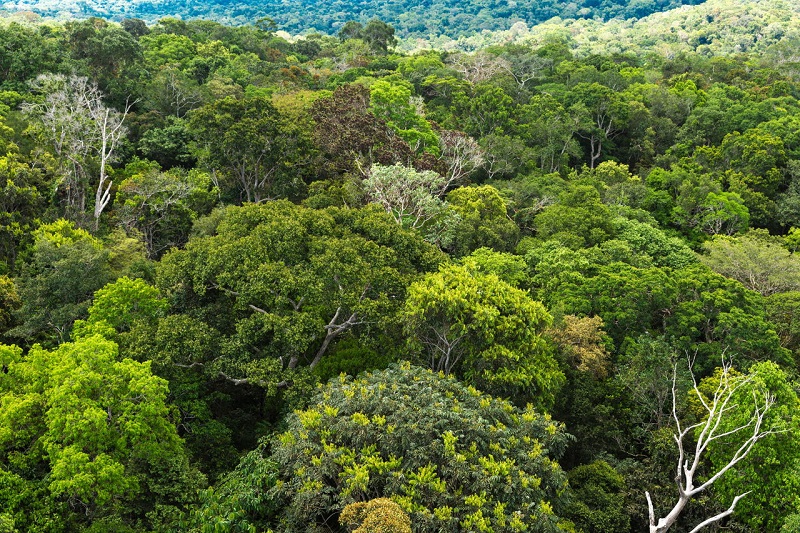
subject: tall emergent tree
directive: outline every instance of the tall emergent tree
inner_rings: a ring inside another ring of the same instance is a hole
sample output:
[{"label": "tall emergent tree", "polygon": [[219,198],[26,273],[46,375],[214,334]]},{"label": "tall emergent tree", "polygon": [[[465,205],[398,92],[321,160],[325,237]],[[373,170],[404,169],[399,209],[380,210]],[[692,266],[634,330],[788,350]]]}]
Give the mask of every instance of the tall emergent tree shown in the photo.
[{"label": "tall emergent tree", "polygon": [[203,318],[206,323],[228,337],[220,353],[215,353],[212,360],[175,360],[176,364],[203,368],[216,378],[221,377],[238,384],[274,385],[281,371],[291,372],[307,364],[314,369],[341,337],[357,332],[371,332],[377,335],[400,328],[389,327],[404,299],[406,288],[420,273],[433,270],[444,257],[414,232],[402,229],[377,205],[358,210],[333,208],[316,210],[300,207],[287,201],[276,201],[262,204],[228,208],[214,235],[190,240],[185,249],[171,251],[160,261],[158,284],[171,301],[175,310]]}]

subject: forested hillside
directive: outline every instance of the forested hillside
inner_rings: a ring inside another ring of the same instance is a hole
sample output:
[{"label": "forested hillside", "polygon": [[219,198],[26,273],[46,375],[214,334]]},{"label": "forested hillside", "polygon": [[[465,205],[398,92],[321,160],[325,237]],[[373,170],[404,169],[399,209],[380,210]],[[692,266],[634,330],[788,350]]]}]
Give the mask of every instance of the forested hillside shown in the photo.
[{"label": "forested hillside", "polygon": [[356,20],[365,23],[372,18],[378,18],[393,25],[401,37],[433,37],[443,35],[455,38],[487,30],[505,30],[518,21],[533,25],[555,17],[609,20],[613,18],[637,18],[683,5],[700,4],[703,0],[581,0],[570,2],[551,0],[487,1],[465,0],[432,0],[425,2],[398,0],[390,2],[357,2],[350,0],[330,2],[297,1],[209,0],[198,2],[187,0],[156,1],[152,0],[7,0],[0,4],[3,8],[13,11],[31,11],[47,17],[72,18],[102,17],[117,20],[127,17],[137,17],[152,23],[165,16],[173,16],[185,19],[199,18],[237,25],[249,24],[260,18],[268,17],[275,21],[279,28],[294,34],[313,32],[336,34],[348,20]]},{"label": "forested hillside", "polygon": [[[797,380],[800,345],[800,87],[793,5],[714,1],[649,18],[649,27],[619,22],[536,26],[514,40],[467,53],[451,50],[397,53],[395,29],[384,21],[348,22],[336,36],[318,34],[287,41],[268,23],[232,27],[210,21],[92,19],[59,23],[4,21],[0,31],[0,533],[143,532],[640,532],[690,532],[700,525],[740,532],[800,531],[800,404]],[[702,25],[695,21],[704,8],[720,10]],[[742,30],[721,30],[734,19]]]},{"label": "forested hillside", "polygon": [[[538,47],[555,36],[568,41],[572,49],[580,54],[655,53],[663,57],[673,57],[679,53],[691,52],[706,56],[731,55],[743,52],[776,53],[791,57],[800,37],[797,29],[800,22],[800,3],[777,0],[708,0],[700,4],[661,12],[637,19],[616,19],[608,21],[593,19],[555,19],[530,27],[519,21],[507,30],[487,32],[470,36],[463,35],[453,38],[444,36],[410,39],[400,42],[400,48],[409,51],[430,47],[447,50],[473,51],[497,44],[522,43]],[[780,47],[771,48],[780,42]]]}]

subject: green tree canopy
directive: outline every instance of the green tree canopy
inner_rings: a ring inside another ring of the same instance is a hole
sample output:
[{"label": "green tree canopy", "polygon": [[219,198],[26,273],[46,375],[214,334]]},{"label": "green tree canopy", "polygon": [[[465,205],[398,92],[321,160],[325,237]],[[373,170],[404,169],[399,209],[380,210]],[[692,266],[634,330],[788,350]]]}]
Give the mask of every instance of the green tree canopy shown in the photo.
[{"label": "green tree canopy", "polygon": [[139,321],[154,322],[166,309],[168,304],[159,294],[157,289],[140,279],[131,279],[127,277],[122,277],[95,292],[94,299],[88,310],[88,323],[104,322],[118,331],[128,331]]},{"label": "green tree canopy", "polygon": [[457,256],[462,256],[482,247],[491,248],[498,251],[513,251],[519,236],[519,229],[508,215],[507,202],[496,188],[488,185],[473,187],[461,187],[450,192],[447,197],[450,208],[460,219],[453,222],[451,243],[444,247]]},{"label": "green tree canopy", "polygon": [[117,220],[122,227],[131,232],[140,231],[150,258],[157,258],[171,247],[185,244],[195,218],[199,215],[205,215],[210,211],[220,192],[218,188],[212,185],[212,178],[208,173],[195,169],[187,172],[180,169],[174,169],[168,172],[160,172],[156,163],[136,160],[126,167],[126,172],[130,172],[130,176],[120,182],[115,199]]},{"label": "green tree canopy", "polygon": [[210,375],[224,376],[250,383],[275,384],[281,370],[293,370],[306,361],[313,369],[340,337],[358,332],[388,332],[395,313],[404,300],[407,285],[421,273],[433,269],[442,259],[442,255],[415,233],[402,229],[378,205],[359,210],[334,208],[316,210],[300,207],[285,201],[227,209],[213,236],[191,239],[185,250],[175,250],[165,256],[158,267],[158,285],[171,302],[173,310],[197,316],[230,338],[225,348],[210,361],[179,361],[183,364],[206,364]]},{"label": "green tree canopy", "polygon": [[577,185],[562,194],[559,203],[555,204],[544,209],[534,220],[537,231],[537,235],[545,239],[553,239],[558,240],[572,247],[593,246],[613,236],[612,218],[610,210],[601,201],[599,192],[593,187],[589,185]]},{"label": "green tree canopy", "polygon": [[0,260],[5,264],[0,268],[7,272],[13,270],[19,251],[31,243],[32,234],[45,203],[45,196],[43,192],[47,186],[44,172],[32,161],[28,161],[13,149],[0,158]]},{"label": "green tree canopy", "polygon": [[19,325],[9,332],[12,336],[29,340],[57,339],[66,340],[73,322],[85,314],[94,292],[113,279],[109,252],[99,240],[65,220],[60,220],[51,224],[41,226],[36,232],[30,260],[23,266],[19,282],[19,291],[22,303],[17,315]]},{"label": "green tree canopy", "polygon": [[239,200],[257,203],[270,198],[283,197],[293,194],[300,185],[297,166],[301,155],[297,150],[299,139],[295,139],[277,110],[268,99],[257,97],[238,100],[228,97],[214,102],[191,112],[190,125],[198,140],[199,158],[210,170],[223,172],[239,193]]},{"label": "green tree canopy", "polygon": [[[412,88],[410,84],[402,80],[393,83],[383,80],[379,80],[370,85],[370,94],[371,110],[375,116],[385,121],[388,127],[395,131],[416,152],[426,151],[435,155],[439,155],[439,139],[428,122],[413,105]],[[422,100],[418,99],[417,103],[421,106]]]},{"label": "green tree canopy", "polygon": [[408,228],[420,228],[444,211],[446,205],[439,197],[446,185],[446,178],[431,170],[420,172],[412,168],[397,164],[390,166],[375,164],[370,169],[368,177],[364,180],[363,184],[368,200],[381,206],[401,225]]},{"label": "green tree canopy", "polygon": [[600,460],[589,464],[579,466],[569,472],[568,476],[573,498],[567,508],[567,516],[574,521],[581,530],[587,532],[598,532],[627,531],[630,527],[630,517],[625,513],[624,504],[625,479],[605,461]]},{"label": "green tree canopy", "polygon": [[714,368],[722,351],[735,356],[737,363],[744,368],[756,361],[769,359],[784,364],[790,363],[789,352],[782,348],[774,327],[767,319],[761,295],[747,289],[740,283],[715,273],[700,263],[677,269],[653,267],[650,261],[641,262],[627,253],[618,255],[614,248],[597,247],[576,252],[561,246],[547,245],[530,250],[526,258],[533,271],[532,282],[537,295],[554,313],[601,317],[618,350],[628,338],[634,338],[642,334],[666,334],[679,348],[698,353],[698,364],[704,373]]},{"label": "green tree canopy", "polygon": [[75,531],[109,518],[111,525],[149,528],[155,525],[145,516],[159,505],[175,506],[190,502],[202,478],[190,469],[166,403],[167,382],[150,374],[150,364],[118,359],[117,344],[94,334],[48,351],[37,346],[24,356],[16,346],[0,346],[0,358],[4,371],[0,376],[0,497],[5,510],[13,513],[17,524],[41,531]]},{"label": "green tree canopy", "polygon": [[13,312],[21,305],[15,284],[13,280],[4,275],[0,275],[0,334],[4,333],[10,326],[13,321]]},{"label": "green tree canopy", "polygon": [[781,246],[780,242],[764,232],[752,231],[742,236],[736,237],[718,236],[704,244],[706,255],[701,256],[701,260],[716,272],[737,280],[750,289],[767,296],[776,293],[800,289],[800,259]]}]

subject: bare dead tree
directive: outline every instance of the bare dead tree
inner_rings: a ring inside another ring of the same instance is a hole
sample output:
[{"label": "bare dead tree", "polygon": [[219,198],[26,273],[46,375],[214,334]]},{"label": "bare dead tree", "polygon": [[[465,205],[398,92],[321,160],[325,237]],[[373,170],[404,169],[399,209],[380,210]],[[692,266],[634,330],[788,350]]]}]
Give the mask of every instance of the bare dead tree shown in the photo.
[{"label": "bare dead tree", "polygon": [[114,152],[119,142],[127,133],[127,128],[122,124],[134,103],[128,101],[122,113],[107,107],[103,104],[100,91],[95,85],[92,97],[85,102],[86,108],[92,120],[99,141],[95,147],[99,161],[99,178],[95,196],[94,216],[95,220],[95,231],[99,230],[99,220],[103,211],[108,205],[111,199],[111,189],[113,182],[108,175],[107,171],[109,164],[114,160]]},{"label": "bare dead tree", "polygon": [[443,130],[439,133],[441,153],[440,159],[444,161],[447,166],[446,180],[438,195],[442,198],[454,185],[458,184],[473,172],[483,166],[485,161],[485,153],[475,140],[463,132],[451,130]]},{"label": "bare dead tree", "polygon": [[449,58],[448,63],[468,81],[473,84],[488,80],[500,72],[508,70],[508,62],[504,59],[483,51],[472,54],[467,54],[463,53],[455,54]]},{"label": "bare dead tree", "polygon": [[[66,204],[67,212],[72,215],[83,213],[85,206],[85,192],[86,166],[90,151],[90,145],[84,133],[88,128],[87,118],[78,99],[71,97],[71,93],[62,89],[67,83],[67,76],[50,74],[40,76],[30,83],[32,90],[45,95],[41,102],[24,102],[21,107],[24,112],[38,120],[34,123],[39,127],[35,130],[46,143],[50,145],[61,166],[60,171],[62,178],[58,186]],[[79,78],[77,84],[85,84],[85,78]]]},{"label": "bare dead tree", "polygon": [[[723,358],[719,381],[713,395],[709,399],[701,393],[692,373],[693,389],[706,413],[705,420],[684,427],[677,413],[677,362],[673,369],[672,402],[672,415],[676,425],[676,431],[673,436],[678,449],[675,480],[678,490],[678,500],[666,515],[657,519],[649,492],[645,492],[648,505],[650,533],[664,533],[675,523],[691,499],[709,488],[719,479],[747,456],[757,442],[767,436],[779,432],[773,428],[764,428],[765,416],[774,403],[774,397],[767,392],[761,398],[758,392],[753,391],[753,413],[747,422],[728,430],[724,422],[733,411],[740,407],[735,401],[736,393],[752,384],[753,376],[733,376],[731,363]],[[716,441],[738,435],[742,440],[726,464],[710,473],[705,481],[695,484],[698,470],[710,445]],[[693,533],[732,514],[739,500],[745,497],[751,491],[744,491],[734,498],[728,509],[704,520],[689,532]],[[693,435],[696,440],[692,449],[691,442]]]},{"label": "bare dead tree", "polygon": [[99,217],[110,202],[112,182],[106,170],[114,158],[117,145],[128,131],[123,123],[134,102],[127,102],[123,113],[108,107],[103,103],[103,94],[96,84],[85,77],[75,75],[43,74],[30,83],[32,90],[44,95],[40,102],[28,102],[22,105],[22,110],[38,119],[39,131],[52,147],[56,156],[62,161],[63,185],[68,207],[81,213],[85,208],[85,183],[89,178],[89,165],[99,165],[99,172],[93,212],[96,230],[99,223]]}]

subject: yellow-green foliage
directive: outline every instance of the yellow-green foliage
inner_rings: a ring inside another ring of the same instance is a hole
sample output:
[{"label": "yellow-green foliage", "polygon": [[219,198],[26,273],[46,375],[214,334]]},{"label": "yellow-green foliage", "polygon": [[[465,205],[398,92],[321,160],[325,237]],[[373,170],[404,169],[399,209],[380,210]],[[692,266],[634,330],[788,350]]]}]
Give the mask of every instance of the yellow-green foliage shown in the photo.
[{"label": "yellow-green foliage", "polygon": [[387,498],[378,498],[365,502],[358,502],[346,506],[342,512],[339,521],[353,533],[411,533],[411,521],[409,517],[398,504]]},{"label": "yellow-green foliage", "polygon": [[410,518],[417,532],[456,532],[478,529],[497,533],[527,530],[557,531],[552,502],[560,503],[565,477],[556,461],[567,442],[561,426],[531,407],[523,411],[504,401],[469,388],[449,377],[405,363],[355,379],[345,376],[332,381],[309,403],[310,407],[289,418],[289,430],[273,442],[271,460],[277,465],[278,475],[274,500],[289,531],[319,531],[332,514],[342,513],[342,524],[360,531],[404,531],[388,525],[389,511],[385,509],[368,520],[372,508],[360,503],[378,497],[391,498]]}]

